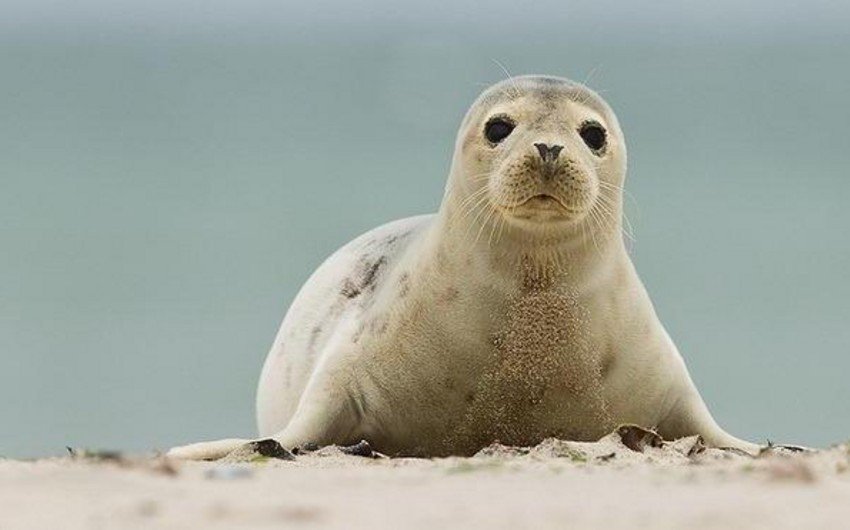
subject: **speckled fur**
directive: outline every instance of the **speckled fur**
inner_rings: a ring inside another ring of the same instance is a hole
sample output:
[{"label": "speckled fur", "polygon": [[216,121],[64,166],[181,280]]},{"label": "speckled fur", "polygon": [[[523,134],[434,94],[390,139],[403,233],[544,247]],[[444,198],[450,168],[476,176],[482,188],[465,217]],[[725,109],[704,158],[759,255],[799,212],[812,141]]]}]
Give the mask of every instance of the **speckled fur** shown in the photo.
[{"label": "speckled fur", "polygon": [[[258,389],[257,410],[261,437],[273,437],[288,448],[310,442],[348,444],[365,438],[383,453],[431,455],[470,454],[494,441],[532,446],[550,435],[575,440],[595,440],[623,422],[655,427],[668,439],[700,433],[709,445],[732,446],[751,451],[756,447],[726,434],[713,420],[693,384],[679,354],[658,319],[621,239],[622,190],[626,169],[626,148],[617,119],[602,98],[585,87],[562,78],[529,76],[506,80],[483,92],[462,121],[443,202],[437,214],[396,221],[357,238],[329,258],[306,283],[289,310],[265,364]],[[176,448],[171,455],[189,458],[216,458],[244,441],[228,440]],[[481,132],[488,119],[507,115],[517,127],[500,143],[489,142]],[[590,119],[607,129],[607,146],[594,152],[584,144],[578,130]],[[556,160],[542,160],[534,143],[564,146]]]}]

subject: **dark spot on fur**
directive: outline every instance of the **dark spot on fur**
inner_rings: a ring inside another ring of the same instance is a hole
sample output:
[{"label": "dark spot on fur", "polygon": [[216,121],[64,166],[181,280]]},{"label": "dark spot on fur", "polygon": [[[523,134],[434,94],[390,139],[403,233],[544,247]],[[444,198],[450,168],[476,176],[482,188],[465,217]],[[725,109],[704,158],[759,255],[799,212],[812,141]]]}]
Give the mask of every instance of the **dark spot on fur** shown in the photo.
[{"label": "dark spot on fur", "polygon": [[529,80],[542,85],[558,86],[571,87],[572,85],[569,81],[559,78],[548,76],[530,76]]},{"label": "dark spot on fur", "polygon": [[375,317],[368,322],[368,328],[370,333],[377,334],[382,334],[386,332],[388,328],[388,321],[385,315],[380,315]]},{"label": "dark spot on fur", "polygon": [[476,398],[475,392],[473,391],[474,392],[469,392],[465,397],[465,401],[468,403],[472,403]]},{"label": "dark spot on fur", "polygon": [[446,252],[443,248],[439,248],[437,252],[436,260],[437,270],[445,270],[449,261]]},{"label": "dark spot on fur", "polygon": [[412,230],[408,230],[400,233],[391,234],[387,236],[382,239],[373,240],[372,244],[375,246],[380,247],[384,250],[389,249],[396,245],[400,241],[406,239],[412,232]]},{"label": "dark spot on fur", "polygon": [[403,272],[399,278],[399,295],[401,298],[405,297],[409,294],[410,286],[410,276],[408,272]]},{"label": "dark spot on fur", "polygon": [[365,330],[365,325],[361,322],[359,325],[352,338],[352,343],[357,344],[362,336],[362,335]]},{"label": "dark spot on fur", "polygon": [[602,362],[601,373],[602,378],[606,379],[611,372],[614,366],[615,362],[615,355],[611,354],[604,357]]},{"label": "dark spot on fur", "polygon": [[322,327],[318,325],[312,329],[310,337],[308,344],[308,348],[311,352],[313,350],[318,338],[322,331]]},{"label": "dark spot on fur", "polygon": [[363,279],[362,290],[373,286],[380,270],[387,262],[386,256],[381,256],[379,259],[366,269]]},{"label": "dark spot on fur", "polygon": [[362,293],[361,289],[355,285],[351,279],[346,279],[340,292],[345,297],[350,299],[356,297]]},{"label": "dark spot on fur", "polygon": [[451,285],[443,292],[439,300],[441,302],[450,303],[454,301],[458,298],[459,294],[459,290]]},{"label": "dark spot on fur", "polygon": [[352,278],[346,278],[340,291],[343,296],[347,298],[352,299],[360,295],[364,291],[368,289],[374,289],[379,272],[387,262],[386,256],[381,256],[379,259],[371,263],[365,262],[359,279],[356,283]]},{"label": "dark spot on fur", "polygon": [[553,89],[540,89],[535,96],[545,103],[548,109],[554,109],[557,103],[568,97],[568,92],[561,88],[557,88]]}]

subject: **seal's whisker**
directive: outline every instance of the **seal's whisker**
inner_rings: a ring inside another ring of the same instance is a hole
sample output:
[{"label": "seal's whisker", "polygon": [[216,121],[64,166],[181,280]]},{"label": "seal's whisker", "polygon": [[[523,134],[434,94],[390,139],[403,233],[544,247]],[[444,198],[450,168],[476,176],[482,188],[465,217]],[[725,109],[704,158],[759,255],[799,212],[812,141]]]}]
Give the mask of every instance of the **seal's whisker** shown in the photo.
[{"label": "seal's whisker", "polygon": [[[600,194],[597,199],[594,209],[598,208],[598,212],[605,222],[604,228],[606,229],[616,227],[617,223],[617,215],[616,204],[602,194]],[[625,234],[629,237],[631,235]]]},{"label": "seal's whisker", "polygon": [[482,205],[484,203],[490,199],[485,192],[481,194],[479,194],[476,200],[470,203],[465,207],[465,211],[463,211],[458,219],[459,222],[462,222],[467,219],[469,215]]},{"label": "seal's whisker", "polygon": [[498,218],[494,218],[494,222],[490,222],[490,229],[488,239],[488,248],[492,248],[492,241],[495,231],[496,228],[498,224]]},{"label": "seal's whisker", "polygon": [[[485,200],[479,200],[474,208],[480,208],[475,214],[470,221],[466,231],[465,230],[464,239],[468,237],[471,232],[471,230],[481,219],[483,227],[483,222],[482,213],[485,214],[484,217],[485,218],[490,214],[489,209],[493,207]],[[487,199],[486,194],[484,199]],[[485,206],[482,209],[481,206]]]},{"label": "seal's whisker", "polygon": [[504,229],[507,224],[507,219],[503,216],[500,217],[499,232],[497,238],[497,245],[501,239],[503,232]]},{"label": "seal's whisker", "polygon": [[582,247],[584,250],[587,246],[588,239],[587,228],[587,222],[583,222],[579,225],[581,226],[582,234]]},{"label": "seal's whisker", "polygon": [[[471,183],[476,183],[486,179],[490,176],[491,172],[483,172],[467,176],[466,179]],[[447,184],[444,191],[443,200],[451,193],[459,188],[460,183],[456,180],[450,179]]]},{"label": "seal's whisker", "polygon": [[[494,206],[493,210],[497,212],[492,223],[493,227],[491,230],[491,238],[495,230],[496,233],[495,245],[498,245],[502,235],[502,231],[506,222],[506,219],[504,215],[499,215]],[[489,246],[489,240],[488,243]]]},{"label": "seal's whisker", "polygon": [[596,202],[599,208],[610,217],[612,222],[616,222],[617,210],[617,205],[615,201],[611,198],[602,193],[597,196]]},{"label": "seal's whisker", "polygon": [[581,100],[577,99],[573,93],[570,94],[570,99],[582,105],[586,104],[587,102],[592,96],[590,92],[589,84],[593,78],[602,66],[602,62],[592,68],[585,77],[583,81],[575,84],[583,90],[576,93],[576,96],[580,92],[585,92]]},{"label": "seal's whisker", "polygon": [[[598,197],[600,204],[604,206],[614,221],[616,221],[617,209],[616,210],[617,203],[615,199],[608,196],[601,192]],[[629,220],[625,212],[621,210],[620,215],[623,222],[620,228],[625,237],[632,242],[636,241],[632,224]]]},{"label": "seal's whisker", "polygon": [[[623,194],[623,196],[630,199],[637,209],[639,215],[640,208],[636,199],[631,193],[631,192],[623,187],[604,181],[600,179],[598,182],[601,188]],[[631,242],[635,242],[634,229],[632,224],[624,208],[621,207],[621,214],[623,222],[623,227],[621,228],[624,234]],[[610,198],[603,193],[599,195],[604,198],[604,200],[614,206],[617,204],[615,198]],[[598,170],[598,165],[595,166]]]},{"label": "seal's whisker", "polygon": [[459,223],[461,225],[465,224],[466,226],[463,232],[463,239],[468,239],[469,235],[483,213],[487,211],[486,195],[478,201],[464,212],[462,218]]},{"label": "seal's whisker", "polygon": [[515,97],[519,97],[521,95],[521,91],[518,85],[515,80],[513,75],[511,75],[507,68],[495,58],[490,59],[502,70],[507,77],[507,79],[513,87],[515,92]]},{"label": "seal's whisker", "polygon": [[598,251],[598,246],[596,242],[594,233],[596,229],[595,219],[591,213],[592,212],[588,212],[586,219],[588,224],[588,233],[590,237],[591,242]]},{"label": "seal's whisker", "polygon": [[474,199],[479,196],[483,193],[486,193],[487,189],[484,185],[482,187],[475,191],[470,194],[459,203],[459,207],[463,207],[468,204]]},{"label": "seal's whisker", "polygon": [[483,180],[485,180],[491,176],[491,172],[486,172],[482,173],[469,176],[468,179],[472,182],[477,182]]},{"label": "seal's whisker", "polygon": [[580,84],[585,87],[588,87],[589,83],[591,82],[593,78],[600,69],[603,63],[599,63],[593,67]]},{"label": "seal's whisker", "polygon": [[628,199],[630,199],[635,206],[638,210],[638,215],[640,215],[640,208],[637,200],[631,192],[627,189],[625,187],[619,186],[606,182],[600,180],[599,184],[604,187],[622,192]]},{"label": "seal's whisker", "polygon": [[475,239],[473,242],[473,245],[477,244],[478,241],[484,228],[488,223],[493,214],[497,213],[495,208],[488,204],[487,212],[482,221],[479,229]]},{"label": "seal's whisker", "polygon": [[623,232],[632,243],[636,242],[636,238],[634,234],[634,230],[632,225],[627,215],[623,212],[623,219],[624,223],[622,228]]},{"label": "seal's whisker", "polygon": [[472,204],[477,200],[481,199],[482,196],[486,196],[487,191],[488,191],[486,187],[482,187],[469,195],[465,198],[457,205],[457,209],[455,212],[456,215],[460,215],[459,219],[462,219],[466,216],[463,214],[464,210]]},{"label": "seal's whisker", "polygon": [[615,215],[609,206],[605,204],[604,200],[600,196],[597,201],[593,208],[599,210],[599,213],[603,214],[606,221],[606,225],[615,223]]},{"label": "seal's whisker", "polygon": [[[490,225],[490,233],[488,239],[488,248],[492,248],[492,239],[497,228],[501,226],[501,224],[504,219],[504,215],[498,215],[498,211],[495,207],[491,205],[494,213],[493,219]],[[498,237],[496,242],[498,245]]]},{"label": "seal's whisker", "polygon": [[591,219],[593,225],[590,230],[590,233],[593,244],[599,256],[602,257],[602,251],[597,241],[595,236],[595,232],[597,229],[601,232],[604,232],[604,228],[597,216],[598,216],[598,212],[592,207],[588,212],[589,219]]}]

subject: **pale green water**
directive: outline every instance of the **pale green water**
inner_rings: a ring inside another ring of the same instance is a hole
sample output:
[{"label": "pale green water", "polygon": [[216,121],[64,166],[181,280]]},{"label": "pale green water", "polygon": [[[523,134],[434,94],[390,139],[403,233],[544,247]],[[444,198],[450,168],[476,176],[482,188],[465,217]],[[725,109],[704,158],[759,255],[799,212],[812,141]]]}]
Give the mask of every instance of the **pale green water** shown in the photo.
[{"label": "pale green water", "polygon": [[485,27],[465,35],[456,24],[432,24],[427,30],[391,31],[378,19],[372,30],[359,27],[314,34],[309,25],[292,32],[237,26],[226,31],[176,32],[8,29],[0,41],[0,412],[0,455],[23,456],[62,452],[64,445],[140,449],[208,438],[253,434],[253,392],[262,361],[288,303],[312,269],[328,254],[355,235],[387,220],[435,210],[441,195],[457,124],[478,90],[502,77],[493,57],[517,73],[551,73],[589,79],[618,111],[630,148],[630,214],[637,236],[633,257],[662,316],[718,420],[737,435],[819,445],[850,437],[850,296],[848,239],[850,186],[850,38],[787,36],[779,30],[750,38],[679,32],[650,38],[602,26],[586,32],[527,31],[496,39]]}]

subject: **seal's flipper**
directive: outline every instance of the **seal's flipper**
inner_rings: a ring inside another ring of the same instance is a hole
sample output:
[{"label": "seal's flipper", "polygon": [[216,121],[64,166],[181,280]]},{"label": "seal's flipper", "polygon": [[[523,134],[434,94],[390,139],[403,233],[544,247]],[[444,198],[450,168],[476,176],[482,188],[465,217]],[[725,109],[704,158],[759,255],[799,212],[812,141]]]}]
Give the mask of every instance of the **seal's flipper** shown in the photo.
[{"label": "seal's flipper", "polygon": [[251,441],[247,439],[224,439],[215,441],[195,443],[172,448],[166,453],[166,457],[171,458],[185,460],[218,460]]},{"label": "seal's flipper", "polygon": [[708,446],[717,448],[738,450],[753,456],[758,455],[762,449],[759,445],[734,437],[722,429],[712,417],[707,407],[691,382],[682,392],[682,396],[658,426],[658,431],[664,439],[673,440],[692,435],[700,435]]}]

